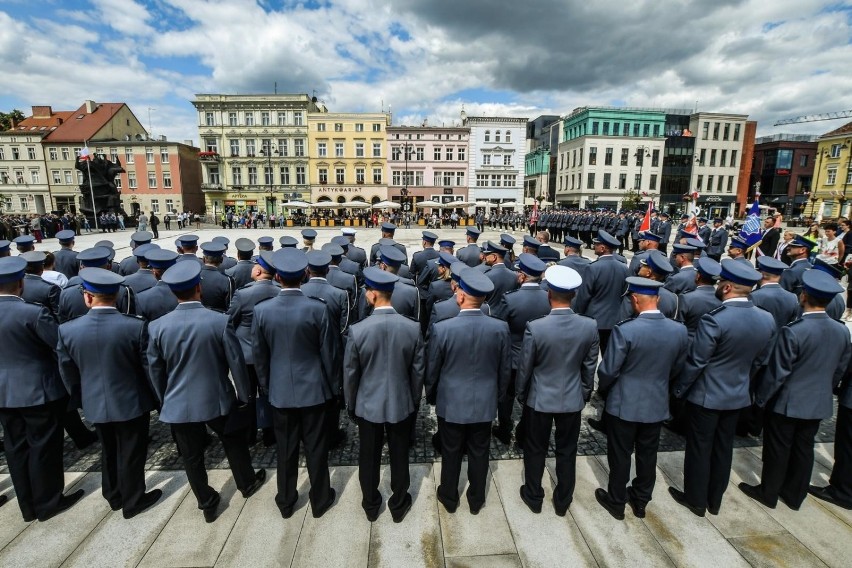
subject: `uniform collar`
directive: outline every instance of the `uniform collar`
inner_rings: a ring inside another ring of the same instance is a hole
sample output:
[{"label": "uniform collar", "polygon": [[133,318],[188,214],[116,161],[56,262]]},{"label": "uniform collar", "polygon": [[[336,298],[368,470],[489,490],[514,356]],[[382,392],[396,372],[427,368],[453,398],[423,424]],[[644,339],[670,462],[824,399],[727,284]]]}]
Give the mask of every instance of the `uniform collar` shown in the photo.
[{"label": "uniform collar", "polygon": [[291,288],[287,288],[289,289],[282,289],[279,293],[279,295],[290,295],[294,296],[299,295],[299,296],[303,295],[303,293],[301,289]]}]

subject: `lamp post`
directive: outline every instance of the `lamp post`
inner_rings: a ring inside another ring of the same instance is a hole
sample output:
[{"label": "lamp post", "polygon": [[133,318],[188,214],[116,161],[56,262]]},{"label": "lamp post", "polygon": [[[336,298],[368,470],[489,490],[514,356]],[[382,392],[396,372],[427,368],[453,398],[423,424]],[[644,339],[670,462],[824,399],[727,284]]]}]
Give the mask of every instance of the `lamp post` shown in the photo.
[{"label": "lamp post", "polygon": [[846,194],[849,181],[852,176],[852,152],[852,140],[847,139],[845,143],[841,146],[841,150],[848,150],[847,168],[846,175],[844,182],[842,197],[839,197],[840,205],[840,209],[838,217],[844,214],[843,208],[846,201]]},{"label": "lamp post", "polygon": [[828,155],[828,150],[822,150],[817,153],[817,160],[816,175],[813,184],[813,188],[811,198],[812,207],[811,218],[815,218],[815,209],[818,198],[819,186],[818,182],[821,169],[821,164],[824,157]]},{"label": "lamp post", "polygon": [[635,156],[640,166],[639,183],[639,187],[635,189],[641,194],[642,178],[645,158],[650,158],[651,154],[645,146],[639,146],[636,151]]},{"label": "lamp post", "polygon": [[266,143],[259,153],[262,155],[267,157],[267,172],[264,174],[270,176],[266,179],[267,191],[268,195],[267,200],[267,216],[275,213],[275,199],[273,193],[274,172],[272,166],[272,154],[279,155],[278,149],[271,141]]}]

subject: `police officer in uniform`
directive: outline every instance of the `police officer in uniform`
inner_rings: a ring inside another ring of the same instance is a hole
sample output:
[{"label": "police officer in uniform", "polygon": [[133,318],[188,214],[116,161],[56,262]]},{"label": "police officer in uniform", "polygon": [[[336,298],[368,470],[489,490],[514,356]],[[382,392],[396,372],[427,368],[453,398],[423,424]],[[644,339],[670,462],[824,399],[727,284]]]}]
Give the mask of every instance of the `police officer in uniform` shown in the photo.
[{"label": "police officer in uniform", "polygon": [[163,273],[162,280],[172,291],[180,302],[176,309],[149,323],[149,342],[147,352],[150,377],[161,406],[159,421],[170,424],[183,461],[189,484],[206,521],[210,523],[218,518],[219,493],[209,486],[204,456],[208,427],[216,433],[222,443],[237,487],[245,499],[254,494],[266,479],[266,470],[253,471],[247,443],[248,416],[247,412],[250,384],[239,341],[225,314],[205,308],[201,302],[201,266],[194,262],[178,262]]},{"label": "police officer in uniform", "polygon": [[503,309],[504,297],[506,293],[517,289],[520,285],[517,278],[517,274],[506,266],[505,261],[505,256],[508,252],[507,249],[489,240],[484,248],[485,256],[485,262],[490,269],[484,274],[494,283],[494,288],[488,298],[488,302],[496,313]]},{"label": "police officer in uniform", "polygon": [[751,403],[750,376],[766,364],[776,333],[775,323],[771,315],[752,304],[748,296],[761,277],[749,263],[726,258],[721,264],[721,272],[716,294],[724,303],[701,319],[689,349],[685,368],[673,386],[674,396],[687,399],[686,411],[689,424],[684,464],[684,492],[670,487],[669,492],[676,501],[698,516],[704,516],[706,510],[717,515],[730,475],[734,437],[739,411]]},{"label": "police officer in uniform", "polygon": [[30,251],[19,256],[27,261],[26,273],[24,277],[24,287],[21,298],[30,303],[38,303],[46,306],[55,317],[58,313],[60,296],[62,291],[60,287],[42,279],[41,275],[44,269],[45,253],[38,251]]},{"label": "police officer in uniform", "polygon": [[496,417],[497,401],[504,396],[510,379],[511,363],[511,340],[508,325],[502,321],[484,316],[480,309],[487,295],[493,292],[494,284],[486,276],[471,267],[461,271],[456,299],[461,310],[458,316],[433,324],[427,355],[427,375],[425,381],[427,401],[436,406],[442,450],[442,468],[440,484],[437,490],[437,498],[449,513],[454,513],[459,503],[458,487],[463,453],[467,449],[469,486],[467,497],[472,514],[477,514],[485,503],[485,487],[488,471],[490,432],[491,423]]},{"label": "police officer in uniform", "polygon": [[5,239],[0,241],[0,258],[2,258],[11,256],[11,249],[10,251],[11,242]]},{"label": "police officer in uniform", "polygon": [[[650,250],[642,261],[638,276],[659,282],[664,285],[672,271],[672,267],[667,258],[659,250]],[[656,291],[657,301],[657,309],[666,317],[670,319],[676,319],[678,308],[678,296],[666,288],[662,287]],[[620,320],[630,319],[635,315],[631,296],[623,296]]]},{"label": "police officer in uniform", "polygon": [[760,256],[757,260],[757,268],[762,277],[759,287],[751,293],[750,298],[753,304],[771,313],[779,329],[797,319],[799,310],[799,300],[796,295],[783,289],[779,283],[781,276],[789,267],[781,261],[767,256]]},{"label": "police officer in uniform", "polygon": [[518,359],[515,389],[523,410],[524,434],[524,484],[520,490],[521,498],[534,513],[540,512],[544,496],[542,480],[552,427],[555,423],[555,443],[557,484],[552,498],[556,515],[564,516],[572,501],[575,484],[576,453],[581,423],[580,414],[591,395],[599,352],[597,329],[595,321],[572,312],[571,302],[582,281],[581,277],[572,267],[552,266],[544,273],[548,283],[547,297],[550,309],[546,316],[532,320],[526,324]]},{"label": "police officer in uniform", "polygon": [[19,254],[35,250],[35,238],[31,235],[21,235],[23,236],[16,237],[13,241]]},{"label": "police officer in uniform", "polygon": [[137,271],[124,279],[124,284],[128,286],[138,298],[138,294],[155,286],[158,281],[154,275],[146,256],[149,252],[159,248],[157,244],[148,243],[136,247],[133,251],[138,267]]},{"label": "police officer in uniform", "polygon": [[58,240],[61,248],[54,252],[55,261],[54,268],[57,272],[64,274],[69,279],[77,275],[78,271],[77,254],[73,249],[76,233],[72,230],[63,230],[55,234]]},{"label": "police officer in uniform", "polygon": [[844,324],[832,320],[825,312],[825,307],[843,288],[830,276],[820,271],[811,270],[804,273],[801,300],[804,311],[802,318],[781,328],[768,365],[755,393],[755,404],[766,409],[761,482],[757,486],[741,482],[738,487],[747,495],[771,508],[775,507],[779,498],[791,509],[798,510],[807,495],[814,459],[814,440],[821,421],[833,415],[833,390],[847,370],[852,352],[849,331]]},{"label": "police officer in uniform", "polygon": [[[450,284],[453,294],[450,298],[438,301],[432,305],[429,318],[429,326],[426,330],[430,330],[432,325],[440,321],[454,317],[460,313],[460,309],[456,299],[460,272],[466,267],[469,268],[464,262],[458,260],[450,266]],[[490,307],[486,301],[481,306],[481,311],[486,315],[491,315]],[[431,334],[427,333],[427,339]]]},{"label": "police officer in uniform", "polygon": [[350,242],[349,246],[346,251],[347,258],[359,264],[361,270],[363,270],[367,263],[367,255],[365,250],[355,245],[356,234],[356,230],[351,228],[344,228],[341,232]]},{"label": "police officer in uniform", "polygon": [[[80,287],[82,283],[78,272],[78,276],[71,278],[66,286],[61,292],[59,300],[58,318],[61,323],[85,314],[88,310],[84,302]],[[112,266],[111,257],[115,254],[112,250],[105,247],[97,246],[80,252],[77,257],[80,264],[80,272],[88,268],[101,268],[111,270]],[[135,297],[131,289],[121,283],[117,298],[117,307],[120,312],[126,314],[136,314],[136,309]]]},{"label": "police officer in uniform", "polygon": [[419,325],[395,312],[391,304],[391,297],[398,277],[375,267],[365,268],[365,294],[367,301],[374,308],[371,316],[350,327],[344,359],[343,383],[347,410],[359,426],[359,478],[362,494],[362,504],[369,522],[377,520],[382,501],[379,487],[382,451],[387,436],[390,460],[392,496],[387,503],[394,522],[401,522],[412,506],[412,499],[408,491],[410,484],[408,455],[410,430],[420,404],[425,374],[425,355]]},{"label": "police officer in uniform", "polygon": [[[223,259],[218,269],[224,273],[227,270],[235,266],[237,262],[235,258],[228,256],[226,251],[223,255]],[[219,243],[223,244],[227,250],[228,246],[229,248],[230,241],[227,237],[223,236],[216,236],[212,238],[212,242]]]},{"label": "police officer in uniform", "polygon": [[174,310],[178,304],[177,298],[166,283],[162,281],[162,277],[166,270],[176,263],[178,256],[176,252],[164,249],[157,249],[146,252],[146,256],[154,276],[158,281],[157,285],[142,292],[137,298],[137,314],[150,322]]},{"label": "police officer in uniform", "polygon": [[303,293],[308,296],[321,299],[326,303],[331,314],[332,321],[336,322],[339,333],[343,334],[348,326],[348,318],[350,309],[347,292],[332,285],[326,279],[331,261],[331,257],[328,252],[321,250],[315,250],[307,253],[309,280],[301,288]]},{"label": "police officer in uniform", "polygon": [[[136,257],[132,254],[120,262],[118,269],[118,273],[123,276],[129,276],[135,273],[139,268]],[[132,253],[137,247],[150,243],[153,238],[153,234],[147,231],[137,231],[132,234],[130,244]]]},{"label": "police officer in uniform", "polygon": [[376,264],[380,261],[379,254],[380,247],[388,245],[396,248],[402,253],[405,258],[403,264],[407,264],[407,252],[406,248],[403,244],[392,241],[397,227],[393,223],[385,222],[381,224],[381,239],[387,239],[392,242],[384,243],[380,242],[372,245],[370,253],[370,264]]},{"label": "police officer in uniform", "polygon": [[430,260],[435,260],[438,256],[438,251],[434,248],[439,236],[430,231],[422,231],[422,244],[423,250],[413,253],[410,268],[411,277],[417,282],[419,282],[418,275],[425,269],[426,263]]},{"label": "police officer in uniform", "polygon": [[[394,309],[399,313],[416,321],[420,321],[420,314],[421,304],[418,290],[410,280],[399,279],[395,284],[395,289],[391,299]],[[394,246],[382,246],[379,251],[379,268],[396,275],[403,263],[404,255]],[[358,317],[359,321],[369,316],[372,311],[372,307],[366,301],[362,292],[358,297],[359,304]]]},{"label": "police officer in uniform", "polygon": [[451,267],[454,262],[460,262],[451,253],[447,252],[441,251],[437,260],[437,278],[430,283],[425,295],[425,310],[423,316],[424,329],[428,327],[430,314],[435,303],[451,298],[455,293],[452,287]]},{"label": "police officer in uniform", "polygon": [[203,265],[201,274],[202,302],[204,306],[221,312],[227,312],[235,289],[235,284],[233,280],[219,270],[226,248],[224,244],[213,242],[207,242],[200,246],[203,253]]},{"label": "police officer in uniform", "polygon": [[[83,496],[83,489],[64,497],[62,418],[65,412],[68,398],[59,374],[55,350],[57,344],[58,328],[56,320],[45,306],[28,303],[21,299],[26,261],[18,257],[2,257],[0,261],[0,312],[5,333],[0,345],[0,420],[5,434],[5,453],[8,469],[24,521],[46,520],[68,509]],[[5,495],[0,498],[0,505],[8,499]]]},{"label": "police officer in uniform", "polygon": [[255,263],[252,260],[253,253],[255,247],[252,240],[244,238],[240,238],[235,241],[235,246],[237,250],[237,261],[235,265],[225,270],[225,274],[233,279],[235,288],[238,289],[251,283]]},{"label": "police officer in uniform", "polygon": [[[658,308],[658,295],[664,283],[640,277],[627,277],[628,293],[636,317],[618,324],[613,328],[610,344],[598,369],[599,391],[606,391],[607,457],[609,468],[609,480],[607,489],[596,489],[595,498],[616,519],[623,520],[625,503],[629,503],[635,516],[644,519],[647,502],[651,500],[656,478],[656,461],[662,424],[670,417],[668,401],[670,380],[678,376],[683,365],[682,354],[687,348],[687,333],[684,326],[665,317]],[[628,489],[631,464],[631,455],[635,450],[636,476]],[[664,259],[661,253],[654,253]]]},{"label": "police officer in uniform", "polygon": [[798,296],[801,291],[802,275],[805,271],[811,268],[809,257],[810,252],[818,243],[801,235],[796,235],[790,242],[787,247],[788,255],[791,259],[790,267],[782,273],[779,283],[782,288]]},{"label": "police officer in uniform", "polygon": [[745,253],[749,247],[748,243],[739,236],[735,236],[731,238],[727,251],[730,258],[737,261],[751,264],[745,256]]},{"label": "police officer in uniform", "polygon": [[713,222],[714,226],[708,240],[708,245],[706,251],[708,256],[714,260],[719,261],[726,248],[728,237],[728,231],[722,226],[723,220],[720,218],[714,218]]},{"label": "police officer in uniform", "polygon": [[339,355],[335,351],[338,343],[336,327],[324,302],[304,295],[300,289],[308,264],[305,252],[288,248],[276,251],[272,257],[277,282],[284,288],[277,296],[256,306],[252,323],[253,355],[261,391],[268,395],[273,411],[273,420],[277,442],[278,476],[278,491],[275,500],[284,519],[292,516],[298,499],[297,484],[300,441],[304,446],[308,474],[311,486],[309,495],[314,518],[322,516],[334,503],[335,491],[330,486],[328,463],[329,444],[327,427],[329,402],[341,394],[340,368],[336,365]]},{"label": "police officer in uniform", "polygon": [[574,269],[582,277],[586,269],[592,261],[582,255],[582,241],[572,236],[566,236],[563,241],[565,257],[556,264]]},{"label": "police officer in uniform", "polygon": [[358,313],[358,301],[359,295],[358,276],[345,271],[341,268],[341,264],[345,258],[345,252],[341,246],[334,243],[327,243],[320,249],[330,255],[331,261],[327,273],[325,277],[331,285],[346,292],[350,309],[348,319],[349,323],[353,323],[357,321]]},{"label": "police officer in uniform", "polygon": [[[57,351],[61,376],[68,392],[81,396],[83,410],[88,420],[94,425],[102,446],[102,493],[113,511],[122,509],[124,518],[132,518],[154,504],[163,495],[160,489],[145,493],[145,462],[148,444],[150,412],[156,408],[156,398],[149,381],[146,352],[148,340],[147,327],[142,318],[121,314],[114,308],[117,293],[124,278],[110,271],[94,268],[82,271],[83,293],[89,313],[59,326]],[[93,337],[102,343],[93,349]]]},{"label": "police officer in uniform", "polygon": [[350,245],[349,240],[343,236],[337,236],[332,239],[330,243],[338,245],[342,249],[343,253],[338,264],[341,270],[356,277],[356,281],[360,287],[363,283],[363,277],[362,270],[359,264],[346,256],[346,253]]},{"label": "police officer in uniform", "polygon": [[480,248],[477,244],[478,239],[482,233],[475,227],[467,227],[466,232],[465,231],[467,245],[459,250],[456,254],[457,258],[466,264],[470,267],[474,267],[480,264]]},{"label": "police officer in uniform", "polygon": [[177,262],[192,260],[197,262],[200,266],[204,265],[202,259],[197,256],[198,248],[198,243],[199,237],[196,235],[185,235],[180,237],[176,241],[176,245],[179,249],[179,255],[177,259]]},{"label": "police officer in uniform", "polygon": [[[262,236],[257,239],[259,251],[274,251],[274,239],[270,236]],[[289,246],[294,248],[298,246],[298,241],[293,237],[286,237],[286,242],[284,235],[279,240],[282,247]]]},{"label": "police officer in uniform", "polygon": [[[418,287],[425,296],[428,293],[429,285],[438,278],[438,257],[431,259],[425,263],[415,279],[416,283]],[[438,254],[442,253],[454,254],[455,241],[446,239],[438,240],[439,249]]]},{"label": "police officer in uniform", "polygon": [[678,301],[678,320],[684,323],[687,328],[690,344],[700,321],[703,316],[720,305],[721,301],[716,296],[715,282],[721,271],[719,263],[708,256],[698,259],[696,266],[695,280],[696,286],[693,291],[680,294]]},{"label": "police officer in uniform", "polygon": [[696,248],[687,244],[675,243],[672,247],[672,254],[677,272],[668,277],[665,282],[665,288],[675,294],[679,295],[693,290],[697,287],[694,263]]},{"label": "police officer in uniform", "polygon": [[651,231],[640,232],[638,244],[639,252],[633,255],[629,265],[630,276],[637,276],[641,265],[641,261],[645,258],[650,250],[659,250],[659,248],[661,237]]},{"label": "police officer in uniform", "polygon": [[305,252],[312,251],[317,234],[316,230],[312,229],[304,229],[300,232],[303,239],[303,246],[301,250]]}]

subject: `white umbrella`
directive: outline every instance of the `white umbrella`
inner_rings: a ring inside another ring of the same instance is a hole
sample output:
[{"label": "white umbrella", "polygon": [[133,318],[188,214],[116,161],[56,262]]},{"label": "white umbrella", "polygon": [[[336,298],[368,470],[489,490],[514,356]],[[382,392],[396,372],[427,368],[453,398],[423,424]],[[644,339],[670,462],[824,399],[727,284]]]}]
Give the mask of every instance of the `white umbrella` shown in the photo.
[{"label": "white umbrella", "polygon": [[517,202],[513,200],[512,201],[508,201],[500,203],[499,207],[503,208],[510,207],[515,207],[517,204]]},{"label": "white umbrella", "polygon": [[457,207],[470,207],[475,206],[475,202],[463,201],[455,201],[447,204],[448,206]]},{"label": "white umbrella", "polygon": [[335,208],[341,207],[345,206],[342,204],[330,201],[325,201],[327,202],[319,202],[314,204],[313,207],[318,208]]},{"label": "white umbrella", "polygon": [[354,201],[343,204],[343,206],[349,208],[358,209],[369,208],[371,204],[361,201]]},{"label": "white umbrella", "polygon": [[421,202],[415,203],[416,207],[420,207],[424,208],[428,207],[439,208],[443,206],[443,204],[435,201],[430,200],[426,200]]},{"label": "white umbrella", "polygon": [[496,204],[486,201],[477,201],[473,204],[477,207],[485,208],[490,207],[494,207],[497,205]]},{"label": "white umbrella", "polygon": [[313,206],[313,204],[308,202],[301,201],[295,200],[297,201],[291,201],[282,203],[282,207],[289,208],[309,208]]},{"label": "white umbrella", "polygon": [[397,209],[402,206],[398,203],[387,201],[381,201],[370,206],[374,209],[383,209],[388,208],[393,209]]}]

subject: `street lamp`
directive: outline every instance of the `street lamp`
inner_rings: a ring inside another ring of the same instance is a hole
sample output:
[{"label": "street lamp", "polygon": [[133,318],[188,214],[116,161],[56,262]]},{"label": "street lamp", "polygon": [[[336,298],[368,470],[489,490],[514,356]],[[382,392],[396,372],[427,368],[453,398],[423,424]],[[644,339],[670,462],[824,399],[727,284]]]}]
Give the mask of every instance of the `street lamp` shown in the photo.
[{"label": "street lamp", "polygon": [[645,146],[639,146],[635,152],[635,156],[640,166],[639,183],[639,187],[637,188],[637,192],[641,193],[642,179],[642,175],[644,164],[645,158],[650,158],[651,154]]},{"label": "street lamp", "polygon": [[821,171],[821,163],[824,157],[827,157],[830,153],[826,150],[817,153],[817,158],[816,176],[813,182],[813,189],[811,197],[812,208],[811,217],[814,218],[815,216],[815,211],[816,203],[818,200],[819,185],[818,183],[819,175]]},{"label": "street lamp", "polygon": [[847,168],[846,177],[844,183],[842,197],[837,198],[840,203],[840,210],[838,216],[842,216],[844,212],[843,208],[846,198],[847,187],[849,183],[850,177],[852,177],[852,153],[852,146],[849,139],[839,148],[842,150],[848,150]]},{"label": "street lamp", "polygon": [[273,194],[273,188],[274,174],[272,166],[272,154],[279,155],[280,153],[276,146],[269,141],[268,140],[260,151],[260,155],[267,157],[267,170],[265,174],[268,195],[267,200],[267,216],[275,213],[275,198]]}]

